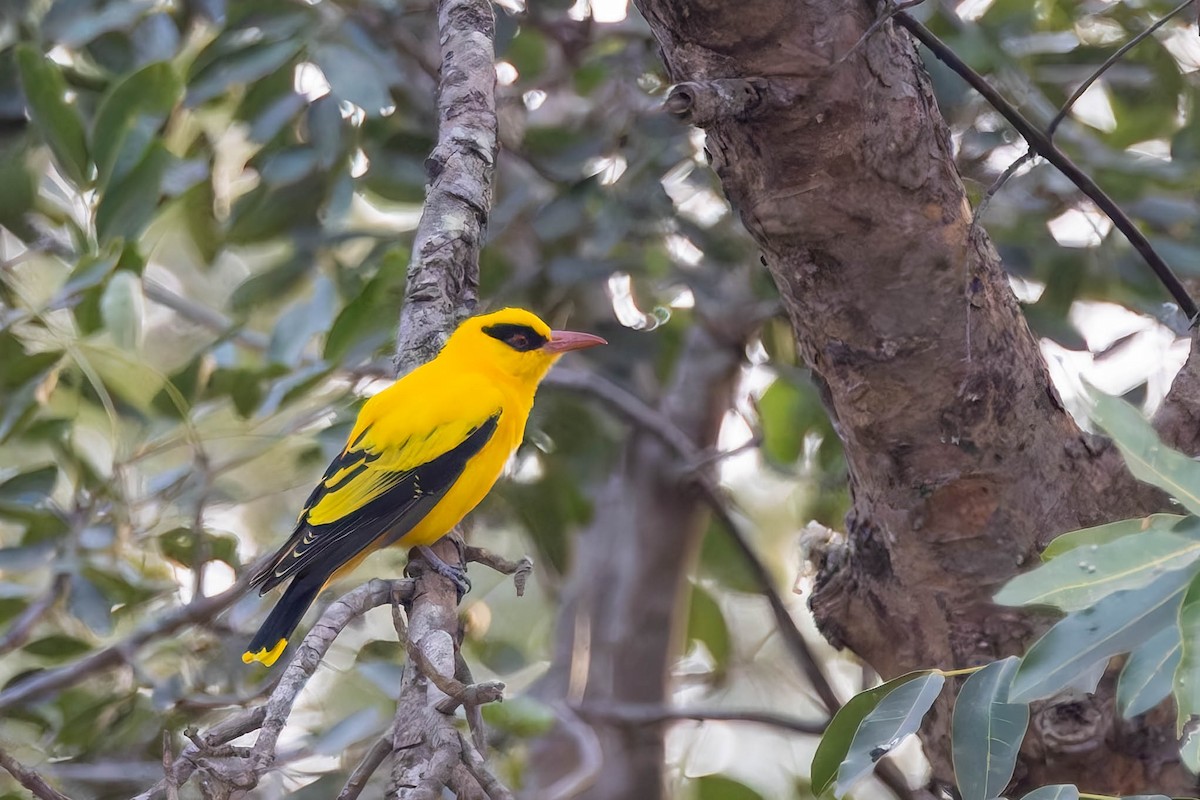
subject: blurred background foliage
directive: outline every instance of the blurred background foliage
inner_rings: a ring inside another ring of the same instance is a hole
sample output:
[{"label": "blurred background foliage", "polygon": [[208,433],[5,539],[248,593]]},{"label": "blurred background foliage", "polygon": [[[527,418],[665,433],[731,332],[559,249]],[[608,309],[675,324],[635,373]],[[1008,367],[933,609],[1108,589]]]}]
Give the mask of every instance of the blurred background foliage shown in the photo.
[{"label": "blurred background foliage", "polygon": [[[381,0],[6,0],[0,4],[0,627],[0,686],[72,661],[152,623],[169,609],[228,587],[238,569],[284,537],[310,485],[343,442],[359,400],[385,378],[435,128],[436,30],[431,3]],[[497,7],[498,104],[503,147],[481,276],[484,305],[520,304],[612,342],[569,366],[590,369],[652,401],[673,371],[685,330],[717,315],[728,298],[776,296],[704,161],[703,138],[657,110],[666,81],[647,27],[621,0],[506,0]],[[1155,401],[1185,353],[1160,289],[1133,250],[1054,168],[1034,162],[995,195],[983,220],[1008,267],[1065,395],[1083,374],[1103,388]],[[546,714],[519,696],[547,663],[559,579],[627,429],[584,397],[545,388],[508,481],[474,514],[476,540],[513,557],[529,550],[539,565],[529,596],[517,601],[508,582],[479,570],[465,604],[468,655],[479,677],[506,680],[511,701],[488,708],[505,777],[519,784],[528,738],[546,727]],[[126,664],[0,717],[0,743],[76,797],[128,797],[161,777],[161,732],[204,723],[263,694],[273,674],[244,668],[237,656],[268,604],[252,595],[218,618],[130,653]],[[1084,96],[1056,139],[1145,229],[1160,252],[1187,279],[1200,275],[1195,187],[1200,181],[1199,40],[1192,14],[1143,41]],[[780,312],[746,353],[743,379],[721,432],[722,476],[783,586],[799,572],[798,534],[810,519],[837,528],[848,505],[844,456]],[[1172,7],[1166,2],[928,0],[914,12],[1041,125],[1105,57]],[[684,703],[818,714],[729,545],[715,526],[704,541],[687,613],[687,642],[674,674]],[[301,698],[280,748],[282,768],[258,796],[329,797],[389,720],[403,662],[386,609],[346,632]],[[670,780],[681,796],[714,800],[803,795],[814,740],[720,723],[682,723],[669,738]],[[973,202],[1025,148],[994,111],[936,61],[926,59]],[[807,629],[845,694],[872,678],[824,645]],[[402,569],[402,553],[378,555],[334,591]],[[23,796],[0,775],[0,797]],[[23,625],[48,600],[49,613]]]}]

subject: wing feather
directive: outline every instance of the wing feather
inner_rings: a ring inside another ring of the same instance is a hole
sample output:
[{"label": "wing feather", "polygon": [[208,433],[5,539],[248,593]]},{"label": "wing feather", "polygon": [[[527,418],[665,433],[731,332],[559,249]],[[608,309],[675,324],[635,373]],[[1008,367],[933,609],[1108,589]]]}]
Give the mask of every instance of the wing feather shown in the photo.
[{"label": "wing feather", "polygon": [[[261,594],[302,571],[321,569],[330,574],[388,532],[394,541],[408,531],[429,513],[461,475],[471,457],[477,454],[494,435],[502,412],[498,409],[475,425],[460,423],[422,437],[408,437],[399,448],[384,448],[372,439],[370,424],[335,458],[306,502],[294,532],[269,566],[257,575],[251,585],[262,583]],[[452,445],[438,448],[438,442],[447,442]],[[434,448],[442,452],[429,455]]]}]

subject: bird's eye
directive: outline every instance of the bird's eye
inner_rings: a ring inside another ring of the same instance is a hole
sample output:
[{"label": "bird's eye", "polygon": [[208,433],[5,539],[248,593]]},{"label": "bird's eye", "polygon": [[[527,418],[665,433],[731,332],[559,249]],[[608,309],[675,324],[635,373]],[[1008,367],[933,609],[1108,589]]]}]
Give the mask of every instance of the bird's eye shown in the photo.
[{"label": "bird's eye", "polygon": [[527,348],[529,343],[528,338],[524,333],[517,333],[510,337],[509,344],[514,348],[520,350]]}]

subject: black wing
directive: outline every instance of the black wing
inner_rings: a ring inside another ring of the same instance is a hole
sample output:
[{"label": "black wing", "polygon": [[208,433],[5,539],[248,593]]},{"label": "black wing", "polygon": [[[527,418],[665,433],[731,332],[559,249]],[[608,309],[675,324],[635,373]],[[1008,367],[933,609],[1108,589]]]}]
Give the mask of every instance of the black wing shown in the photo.
[{"label": "black wing", "polygon": [[[288,541],[277,553],[273,562],[252,579],[251,586],[261,584],[261,595],[294,575],[321,571],[328,577],[386,533],[393,542],[409,531],[437,505],[462,474],[468,461],[484,447],[494,434],[501,415],[497,413],[471,432],[458,446],[412,470],[386,473],[387,489],[357,510],[335,521],[318,525],[309,524],[305,513]],[[313,507],[323,493],[336,490],[338,484],[327,488],[325,481],[345,469],[346,481],[377,457],[351,446],[332,463],[306,504],[306,509]]]}]

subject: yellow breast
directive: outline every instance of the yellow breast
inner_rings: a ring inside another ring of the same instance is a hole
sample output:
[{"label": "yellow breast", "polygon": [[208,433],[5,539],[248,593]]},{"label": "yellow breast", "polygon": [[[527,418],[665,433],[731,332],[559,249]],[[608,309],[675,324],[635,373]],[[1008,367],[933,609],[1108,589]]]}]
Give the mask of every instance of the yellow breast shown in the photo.
[{"label": "yellow breast", "polygon": [[482,501],[501,475],[508,460],[522,441],[527,412],[519,413],[518,409],[506,408],[501,415],[496,432],[483,449],[469,461],[462,475],[430,513],[395,544],[405,547],[431,544],[446,534]]}]

